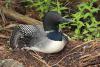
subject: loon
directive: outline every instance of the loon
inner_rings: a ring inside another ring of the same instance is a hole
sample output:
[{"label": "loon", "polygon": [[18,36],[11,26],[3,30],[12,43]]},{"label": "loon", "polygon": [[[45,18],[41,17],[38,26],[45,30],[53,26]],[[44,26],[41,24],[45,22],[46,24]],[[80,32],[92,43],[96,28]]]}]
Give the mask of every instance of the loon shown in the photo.
[{"label": "loon", "polygon": [[58,25],[61,23],[66,22],[70,22],[70,20],[68,19],[63,18],[60,14],[54,11],[50,11],[52,12],[47,12],[44,18],[43,19],[43,26],[39,25],[31,25],[19,24],[18,26],[14,27],[14,31],[13,29],[10,39],[10,45],[12,49],[23,49],[35,51],[46,53],[56,53],[62,50],[67,42],[68,42],[68,40],[59,29]]}]

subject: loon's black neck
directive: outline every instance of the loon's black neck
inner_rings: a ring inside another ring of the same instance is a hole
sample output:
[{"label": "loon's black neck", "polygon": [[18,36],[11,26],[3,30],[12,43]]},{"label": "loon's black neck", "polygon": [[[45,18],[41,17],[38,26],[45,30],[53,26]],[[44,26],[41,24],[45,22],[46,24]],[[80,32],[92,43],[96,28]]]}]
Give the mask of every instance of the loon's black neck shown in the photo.
[{"label": "loon's black neck", "polygon": [[52,40],[57,41],[62,41],[62,35],[63,37],[62,33],[56,30],[52,30],[50,31],[46,31],[47,33],[47,37]]}]

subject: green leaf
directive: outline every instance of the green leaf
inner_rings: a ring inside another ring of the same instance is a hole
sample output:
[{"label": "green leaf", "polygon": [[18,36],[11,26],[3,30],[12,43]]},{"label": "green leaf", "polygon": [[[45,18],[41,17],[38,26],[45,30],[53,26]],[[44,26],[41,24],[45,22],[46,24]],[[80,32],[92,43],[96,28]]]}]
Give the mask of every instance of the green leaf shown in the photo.
[{"label": "green leaf", "polygon": [[100,33],[99,31],[96,35],[97,39],[98,38],[100,37]]},{"label": "green leaf", "polygon": [[80,21],[77,21],[77,28],[80,28],[84,26],[84,23]]},{"label": "green leaf", "polygon": [[87,23],[89,22],[87,22],[85,23],[87,28],[89,28],[91,26]]},{"label": "green leaf", "polygon": [[97,13],[100,9],[98,8],[92,8],[91,12],[93,13]]},{"label": "green leaf", "polygon": [[87,13],[84,15],[84,19],[85,19],[90,16],[91,16],[91,13]]},{"label": "green leaf", "polygon": [[95,28],[89,28],[90,33],[91,32],[95,32]]},{"label": "green leaf", "polygon": [[80,29],[76,29],[75,32],[78,36],[80,33]]},{"label": "green leaf", "polygon": [[93,2],[97,2],[97,0],[92,0]]},{"label": "green leaf", "polygon": [[85,29],[83,32],[83,34],[87,34],[89,31]]}]

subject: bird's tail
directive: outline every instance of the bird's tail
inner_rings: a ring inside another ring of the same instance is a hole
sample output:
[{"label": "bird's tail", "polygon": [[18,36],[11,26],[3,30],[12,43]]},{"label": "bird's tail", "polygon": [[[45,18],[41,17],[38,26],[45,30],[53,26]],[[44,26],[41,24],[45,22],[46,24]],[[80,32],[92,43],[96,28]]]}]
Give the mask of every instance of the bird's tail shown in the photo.
[{"label": "bird's tail", "polygon": [[[20,42],[20,38],[23,36],[19,29],[15,27],[14,30],[13,30],[10,38],[10,44],[9,45],[12,49],[17,49],[17,48],[20,48],[22,46],[21,44],[19,45]],[[21,46],[19,47],[19,46]]]}]

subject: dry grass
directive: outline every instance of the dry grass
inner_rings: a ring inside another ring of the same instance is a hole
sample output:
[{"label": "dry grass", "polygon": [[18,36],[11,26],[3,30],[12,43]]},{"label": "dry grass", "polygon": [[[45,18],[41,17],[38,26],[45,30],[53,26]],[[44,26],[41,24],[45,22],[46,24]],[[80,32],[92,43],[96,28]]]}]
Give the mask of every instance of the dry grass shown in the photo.
[{"label": "dry grass", "polygon": [[0,28],[0,59],[6,59],[8,58],[18,60],[18,61],[23,63],[25,66],[26,67],[53,67],[53,66],[57,67],[55,66],[60,67],[89,67],[87,66],[92,67],[96,66],[94,67],[100,67],[100,38],[86,42],[76,41],[70,41],[70,42],[66,44],[65,48],[60,52],[55,54],[45,54],[37,52],[25,51],[19,51],[21,50],[17,51],[13,52],[14,51],[9,50],[9,46],[7,45],[9,45],[8,41],[9,43],[10,32],[11,34],[12,27],[16,26],[16,25],[15,21],[13,21],[6,19],[6,18],[2,12],[0,12],[0,27],[2,27],[2,31]]}]

